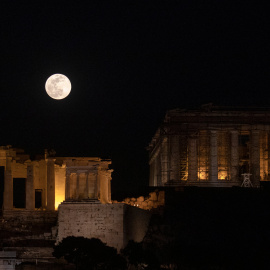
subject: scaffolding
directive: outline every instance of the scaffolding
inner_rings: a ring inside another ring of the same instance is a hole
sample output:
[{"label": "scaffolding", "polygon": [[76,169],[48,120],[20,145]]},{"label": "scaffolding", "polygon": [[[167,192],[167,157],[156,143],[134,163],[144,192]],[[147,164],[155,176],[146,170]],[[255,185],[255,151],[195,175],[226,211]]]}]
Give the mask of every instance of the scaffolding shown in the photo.
[{"label": "scaffolding", "polygon": [[187,136],[181,135],[179,141],[179,172],[180,180],[185,181],[189,180],[188,179],[188,162],[187,145]]},{"label": "scaffolding", "polygon": [[210,144],[209,135],[207,131],[208,130],[201,130],[198,137],[198,151],[197,155],[198,159],[198,180],[205,180],[209,179],[209,172],[210,158],[209,160],[210,154]]},{"label": "scaffolding", "polygon": [[[160,133],[155,135],[150,145],[151,152],[151,159],[155,158],[160,160],[155,165],[159,175],[155,177],[160,179],[157,182],[163,185],[170,181],[179,184],[190,179],[192,183],[197,180],[203,182],[199,185],[204,185],[208,180],[218,182],[222,186],[241,185],[241,174],[252,173],[251,180],[254,186],[259,186],[253,181],[265,181],[270,180],[270,161],[269,157],[270,141],[269,139],[270,127],[268,120],[270,116],[270,110],[266,111],[256,110],[245,110],[230,108],[226,110],[212,106],[204,106],[202,110],[172,110],[167,113],[163,124],[159,130]],[[158,150],[161,154],[157,158]],[[152,168],[151,175],[155,174]],[[168,139],[164,143],[164,137]]]},{"label": "scaffolding", "polygon": [[218,178],[220,180],[228,180],[229,178],[229,164],[230,144],[230,137],[228,131],[222,130],[221,129],[218,133]]},{"label": "scaffolding", "polygon": [[250,179],[251,174],[249,173],[244,173],[246,174],[242,174],[243,178],[243,181],[241,187],[250,188],[248,187],[253,187],[253,186]]}]

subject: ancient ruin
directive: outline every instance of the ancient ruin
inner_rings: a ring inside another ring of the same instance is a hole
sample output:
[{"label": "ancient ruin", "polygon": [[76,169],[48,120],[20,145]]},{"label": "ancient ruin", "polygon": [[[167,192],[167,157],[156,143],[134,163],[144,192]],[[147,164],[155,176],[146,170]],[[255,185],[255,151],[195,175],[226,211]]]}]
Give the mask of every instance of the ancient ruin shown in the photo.
[{"label": "ancient ruin", "polygon": [[[152,192],[150,192],[148,196],[140,196],[137,198],[132,197],[132,198],[126,197],[121,203],[127,204],[128,205],[137,207],[144,210],[151,210],[156,209],[165,205],[165,192],[166,191],[157,189]],[[120,202],[114,200],[111,202],[115,203],[119,203]]]},{"label": "ancient ruin", "polygon": [[[54,239],[57,243],[67,236],[80,236],[88,238],[97,238],[119,250],[125,246],[129,240],[142,241],[147,229],[151,214],[143,209],[125,204],[111,201],[111,174],[113,170],[109,168],[111,161],[95,157],[55,157],[53,151],[45,151],[45,155],[32,160],[20,149],[13,148],[9,146],[1,146],[0,151],[0,166],[2,175],[0,181],[3,192],[3,207],[2,228],[10,233],[13,227],[18,227],[21,232],[27,235],[22,238],[12,239],[16,241],[26,239],[31,235],[31,240],[46,240],[48,233],[50,241]],[[34,226],[38,229],[44,226],[52,231],[39,235],[32,235]]]},{"label": "ancient ruin", "polygon": [[236,108],[216,107],[211,104],[203,105],[200,110],[185,110],[177,109],[168,111],[162,124],[158,129],[151,141],[148,148],[149,152],[150,175],[149,186],[195,186],[218,187],[246,186],[255,187],[259,187],[262,181],[270,181],[269,151],[270,117],[270,110],[262,108]]},{"label": "ancient ruin", "polygon": [[8,215],[11,211],[21,210],[36,211],[40,210],[53,211],[57,209],[59,204],[65,200],[70,201],[74,200],[78,201],[91,199],[98,200],[102,203],[109,203],[111,200],[111,176],[112,170],[108,168],[112,161],[94,157],[55,157],[49,154],[45,150],[45,155],[34,160],[30,160],[29,155],[26,155],[23,150],[14,148],[10,146],[2,146],[0,149],[0,165],[3,169],[4,188],[3,199],[3,216]]}]

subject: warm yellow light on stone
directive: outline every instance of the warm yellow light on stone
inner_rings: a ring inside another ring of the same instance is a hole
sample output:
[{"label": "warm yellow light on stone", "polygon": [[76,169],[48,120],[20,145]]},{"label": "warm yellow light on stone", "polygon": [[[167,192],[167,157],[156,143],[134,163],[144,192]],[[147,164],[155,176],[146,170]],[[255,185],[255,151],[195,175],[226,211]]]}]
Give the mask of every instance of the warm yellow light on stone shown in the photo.
[{"label": "warm yellow light on stone", "polygon": [[207,173],[203,171],[202,172],[198,172],[198,179],[202,180],[206,180],[207,178]]},{"label": "warm yellow light on stone", "polygon": [[226,180],[228,176],[226,171],[222,171],[218,173],[218,179],[222,180]]},{"label": "warm yellow light on stone", "polygon": [[57,210],[59,205],[66,199],[62,196],[60,196],[56,194],[55,199],[55,210]]},{"label": "warm yellow light on stone", "polygon": [[57,210],[59,205],[65,200],[65,197],[64,193],[60,192],[57,192],[56,190],[55,197],[55,210]]},{"label": "warm yellow light on stone", "polygon": [[45,84],[45,88],[48,95],[52,98],[58,100],[63,99],[67,97],[71,91],[71,83],[70,81],[65,75],[61,74],[54,74],[48,78]]}]

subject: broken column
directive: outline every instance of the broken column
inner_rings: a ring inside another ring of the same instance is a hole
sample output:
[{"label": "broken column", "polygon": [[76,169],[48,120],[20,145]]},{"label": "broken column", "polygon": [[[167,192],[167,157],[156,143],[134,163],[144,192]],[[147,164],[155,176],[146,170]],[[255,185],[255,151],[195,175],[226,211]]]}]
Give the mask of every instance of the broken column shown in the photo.
[{"label": "broken column", "polygon": [[49,157],[49,158],[46,159],[47,165],[47,205],[46,209],[49,210],[55,210],[55,170],[54,165],[55,159]]}]

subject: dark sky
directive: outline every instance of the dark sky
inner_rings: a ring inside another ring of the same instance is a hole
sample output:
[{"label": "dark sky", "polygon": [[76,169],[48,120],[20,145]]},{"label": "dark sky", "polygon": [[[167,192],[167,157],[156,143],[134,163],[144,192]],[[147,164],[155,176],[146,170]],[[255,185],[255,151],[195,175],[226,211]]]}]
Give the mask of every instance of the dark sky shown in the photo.
[{"label": "dark sky", "polygon": [[[43,153],[45,148],[55,149],[57,156],[99,156],[112,159],[114,168],[113,181],[113,189],[130,188],[146,185],[148,180],[148,155],[146,148],[168,109],[198,107],[202,104],[212,102],[217,105],[256,106],[269,106],[270,72],[269,8],[250,1],[96,1],[12,1],[0,2],[0,49],[1,53],[0,64],[1,69],[0,76],[1,97],[0,116],[0,145],[10,144],[15,147],[21,147],[31,154]],[[47,96],[44,87],[47,78],[54,73],[62,73],[69,77],[72,84],[71,94],[65,99],[60,101],[54,100]]]}]

